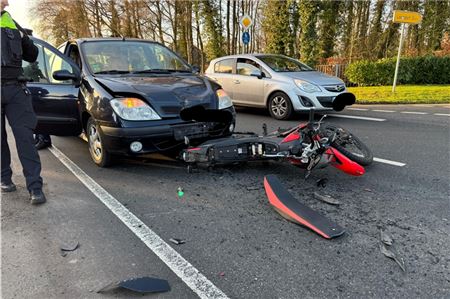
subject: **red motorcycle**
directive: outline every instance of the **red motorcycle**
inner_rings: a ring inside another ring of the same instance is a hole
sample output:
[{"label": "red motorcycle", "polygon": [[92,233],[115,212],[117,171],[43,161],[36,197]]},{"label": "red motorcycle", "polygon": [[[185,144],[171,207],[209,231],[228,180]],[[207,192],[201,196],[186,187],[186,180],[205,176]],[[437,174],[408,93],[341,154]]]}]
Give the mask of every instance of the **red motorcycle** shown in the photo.
[{"label": "red motorcycle", "polygon": [[[286,160],[297,167],[306,168],[306,178],[314,168],[331,165],[351,175],[358,176],[365,174],[364,166],[371,164],[373,160],[372,152],[361,140],[345,129],[338,127],[324,124],[325,115],[318,121],[314,121],[314,109],[310,109],[309,121],[287,130],[280,129],[268,135],[263,124],[264,133],[261,137],[254,133],[235,133],[232,137],[211,140],[195,147],[190,147],[182,152],[182,159],[189,164],[188,169],[192,169],[196,164],[205,164],[209,167],[251,161],[278,160]],[[345,106],[353,104],[355,100],[353,94],[348,93],[337,96],[333,103],[334,110],[341,111]]]}]

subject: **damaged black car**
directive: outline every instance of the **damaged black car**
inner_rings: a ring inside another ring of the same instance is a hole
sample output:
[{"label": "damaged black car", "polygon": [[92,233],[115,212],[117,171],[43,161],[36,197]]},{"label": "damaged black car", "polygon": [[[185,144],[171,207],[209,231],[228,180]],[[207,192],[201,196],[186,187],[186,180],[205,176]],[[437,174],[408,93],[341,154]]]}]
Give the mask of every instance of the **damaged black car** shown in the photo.
[{"label": "damaged black car", "polygon": [[84,132],[87,137],[92,160],[99,166],[104,167],[110,164],[114,155],[139,155],[157,152],[173,152],[189,144],[199,143],[208,139],[228,136],[234,131],[235,121],[235,112],[230,98],[219,85],[197,74],[197,70],[168,48],[159,43],[140,39],[110,38],[93,38],[68,41],[56,49],[44,41],[32,38],[39,49],[39,57],[35,63],[24,62],[23,66],[25,75],[29,80],[28,87],[33,97],[33,105],[38,118],[38,125],[35,132],[61,136],[77,136]]}]

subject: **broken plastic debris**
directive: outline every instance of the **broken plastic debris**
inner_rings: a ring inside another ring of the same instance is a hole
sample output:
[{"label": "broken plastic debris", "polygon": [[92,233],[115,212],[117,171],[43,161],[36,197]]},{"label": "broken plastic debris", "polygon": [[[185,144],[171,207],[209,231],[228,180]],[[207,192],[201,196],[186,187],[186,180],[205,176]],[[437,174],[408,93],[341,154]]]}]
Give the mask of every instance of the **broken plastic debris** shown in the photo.
[{"label": "broken plastic debris", "polygon": [[314,192],[314,198],[315,198],[326,203],[333,205],[340,205],[340,202],[332,197],[328,195],[322,195],[316,192]]},{"label": "broken plastic debris", "polygon": [[150,293],[165,292],[170,291],[170,286],[167,280],[160,279],[148,277],[143,277],[139,278],[133,278],[116,282],[111,283],[107,285],[101,289],[96,292],[101,293],[114,289],[118,288],[122,288],[141,293]]},{"label": "broken plastic debris", "polygon": [[180,187],[178,187],[177,192],[178,196],[181,197],[184,195],[184,192],[182,188]]},{"label": "broken plastic debris", "polygon": [[67,244],[64,244],[60,246],[60,249],[63,251],[72,251],[76,250],[79,246],[79,244],[76,240],[75,242]]},{"label": "broken plastic debris", "polygon": [[61,245],[60,248],[60,253],[62,257],[63,257],[67,256],[68,252],[74,251],[75,250],[79,247],[79,243],[75,241],[75,242]]},{"label": "broken plastic debris", "polygon": [[326,178],[322,178],[316,181],[316,185],[319,187],[325,188],[327,183],[328,183],[328,179]]},{"label": "broken plastic debris", "polygon": [[246,186],[246,189],[249,191],[257,190],[261,189],[261,186]]},{"label": "broken plastic debris", "polygon": [[387,257],[393,259],[399,266],[404,272],[406,271],[403,259],[401,259],[397,258],[396,254],[392,251],[385,247],[385,245],[381,244],[380,247],[381,252]]},{"label": "broken plastic debris", "polygon": [[185,242],[185,240],[174,238],[170,238],[169,241],[177,245],[184,244]]},{"label": "broken plastic debris", "polygon": [[382,242],[387,245],[390,246],[393,244],[393,238],[384,231],[382,229],[380,232],[380,237]]},{"label": "broken plastic debris", "polygon": [[222,276],[222,278],[225,274],[225,272],[221,272],[220,271],[219,276]]}]

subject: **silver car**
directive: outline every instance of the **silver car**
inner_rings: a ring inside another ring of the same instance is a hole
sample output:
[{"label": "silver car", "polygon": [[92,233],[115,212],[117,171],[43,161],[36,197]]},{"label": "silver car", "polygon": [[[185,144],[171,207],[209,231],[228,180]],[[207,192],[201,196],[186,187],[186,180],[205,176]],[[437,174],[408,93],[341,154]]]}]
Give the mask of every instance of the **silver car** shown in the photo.
[{"label": "silver car", "polygon": [[319,72],[296,60],[282,55],[266,54],[243,54],[218,58],[211,61],[209,66],[205,72],[206,76],[220,84],[232,99],[234,104],[238,106],[261,107],[266,107],[274,118],[282,120],[290,118],[295,111],[308,111],[312,107],[320,111],[332,110],[332,103],[336,96],[347,91],[342,79]]}]

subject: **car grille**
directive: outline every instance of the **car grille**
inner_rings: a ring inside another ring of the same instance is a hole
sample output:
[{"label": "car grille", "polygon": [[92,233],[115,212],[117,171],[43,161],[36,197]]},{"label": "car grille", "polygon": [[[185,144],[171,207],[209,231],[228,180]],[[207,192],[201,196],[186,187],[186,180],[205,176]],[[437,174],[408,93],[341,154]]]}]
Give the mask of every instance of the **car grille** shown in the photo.
[{"label": "car grille", "polygon": [[323,86],[327,91],[334,92],[341,92],[345,90],[345,85],[343,84],[336,84],[338,85],[333,85]]},{"label": "car grille", "polygon": [[323,97],[318,96],[317,99],[321,104],[324,107],[332,107],[332,104],[335,97],[331,96],[327,96]]}]

